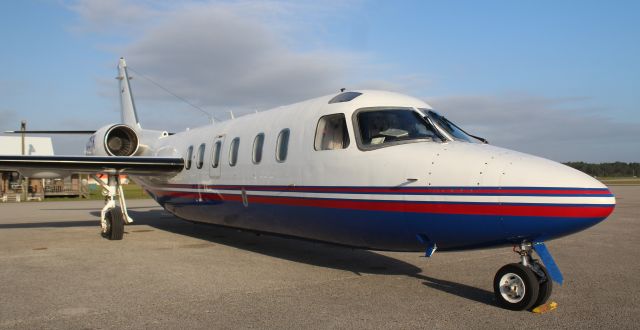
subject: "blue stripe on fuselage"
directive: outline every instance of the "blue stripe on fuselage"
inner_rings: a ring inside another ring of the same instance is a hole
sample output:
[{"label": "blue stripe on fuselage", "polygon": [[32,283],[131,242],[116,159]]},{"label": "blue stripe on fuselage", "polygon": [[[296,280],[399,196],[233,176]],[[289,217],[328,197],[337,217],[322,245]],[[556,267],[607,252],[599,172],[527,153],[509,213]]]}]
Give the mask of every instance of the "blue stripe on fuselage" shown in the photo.
[{"label": "blue stripe on fuselage", "polygon": [[198,202],[190,198],[170,197],[156,198],[160,204],[175,215],[190,220],[323,241],[339,244],[383,250],[410,251],[422,251],[425,246],[416,239],[417,234],[425,235],[438,244],[439,250],[454,250],[514,244],[523,240],[546,240],[566,235],[594,225],[605,218],[577,218],[481,215],[436,214],[345,209],[252,203],[247,208],[241,202],[231,201],[208,201]]}]

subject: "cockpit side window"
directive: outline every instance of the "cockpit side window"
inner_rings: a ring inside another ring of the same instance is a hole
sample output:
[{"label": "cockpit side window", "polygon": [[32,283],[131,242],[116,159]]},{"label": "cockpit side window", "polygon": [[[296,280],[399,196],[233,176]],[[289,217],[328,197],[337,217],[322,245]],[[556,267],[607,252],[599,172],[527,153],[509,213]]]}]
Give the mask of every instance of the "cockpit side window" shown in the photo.
[{"label": "cockpit side window", "polygon": [[417,112],[413,109],[409,108],[373,108],[371,109],[360,109],[354,113],[354,124],[357,137],[358,147],[364,150],[368,150],[393,145],[421,141],[441,141],[434,128]]},{"label": "cockpit side window", "polygon": [[325,150],[344,149],[349,146],[350,142],[346,121],[344,114],[341,113],[337,114],[327,115],[320,118],[317,125],[314,146],[314,150]]},{"label": "cockpit side window", "polygon": [[447,133],[453,140],[474,143],[479,143],[479,141],[486,141],[480,138],[470,135],[458,126],[449,120],[445,117],[432,110],[428,109],[422,109],[418,109],[429,118],[435,125],[439,127]]}]

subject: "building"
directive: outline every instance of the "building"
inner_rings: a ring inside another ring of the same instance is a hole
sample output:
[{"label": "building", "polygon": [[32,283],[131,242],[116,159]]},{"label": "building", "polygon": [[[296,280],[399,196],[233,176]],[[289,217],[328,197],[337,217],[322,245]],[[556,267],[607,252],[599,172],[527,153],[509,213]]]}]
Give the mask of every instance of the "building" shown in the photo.
[{"label": "building", "polygon": [[[89,194],[86,188],[86,178],[82,178],[77,173],[67,178],[28,178],[28,182],[24,182],[22,177],[16,172],[0,172],[0,201],[5,202],[9,201],[36,200],[41,200],[46,197],[61,196],[84,196]],[[54,155],[53,145],[50,137],[32,137],[28,136],[24,138],[24,155],[49,156]],[[0,136],[0,155],[19,155],[23,154],[22,136]]]},{"label": "building", "polygon": [[[25,136],[25,155],[36,155],[49,156],[54,155],[52,141],[50,137],[35,137]],[[21,136],[0,136],[0,155],[22,155],[22,149]]]}]

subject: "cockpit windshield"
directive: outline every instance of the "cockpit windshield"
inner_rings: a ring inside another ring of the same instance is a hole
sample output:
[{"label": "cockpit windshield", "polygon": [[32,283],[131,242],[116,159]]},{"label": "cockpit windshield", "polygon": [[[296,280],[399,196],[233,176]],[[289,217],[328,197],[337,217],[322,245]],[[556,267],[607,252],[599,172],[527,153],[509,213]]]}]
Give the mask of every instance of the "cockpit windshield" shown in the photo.
[{"label": "cockpit windshield", "polygon": [[480,143],[481,139],[470,135],[448,119],[432,110],[426,109],[419,109],[423,114],[431,120],[431,122],[437,126],[444,131],[455,140],[460,141],[474,143]]},{"label": "cockpit windshield", "polygon": [[379,147],[391,144],[397,144],[409,142],[416,140],[441,141],[435,129],[427,121],[422,118],[420,114],[412,109],[383,109],[363,110],[356,113],[358,130],[360,135],[359,142],[363,148],[372,148]]}]

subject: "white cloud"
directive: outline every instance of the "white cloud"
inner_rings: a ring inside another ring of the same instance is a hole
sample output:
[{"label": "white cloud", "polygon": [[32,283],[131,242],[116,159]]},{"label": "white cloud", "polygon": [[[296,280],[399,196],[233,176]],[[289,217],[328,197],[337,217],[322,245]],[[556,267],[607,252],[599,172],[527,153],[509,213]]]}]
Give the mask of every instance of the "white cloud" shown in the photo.
[{"label": "white cloud", "polygon": [[[328,37],[324,24],[337,16],[343,15],[359,3],[336,1],[329,3],[274,1],[189,1],[183,2],[142,0],[138,1],[98,1],[80,0],[68,6],[79,16],[74,29],[85,33],[110,34],[118,36],[109,47],[100,46],[113,52],[115,57],[126,56],[129,66],[220,118],[228,118],[227,109],[240,114],[293,102],[337,91],[340,87],[357,88],[375,88],[422,93],[438,83],[423,76],[399,72],[392,64],[376,62],[374,54],[337,51],[320,38]],[[573,160],[601,161],[616,160],[638,160],[640,147],[637,136],[637,124],[616,122],[608,118],[602,109],[589,108],[585,99],[554,99],[533,95],[433,97],[427,100],[449,117],[469,130],[487,138],[494,144],[562,161]],[[135,78],[132,84],[143,126],[177,131],[203,122],[202,116],[132,72]],[[110,77],[99,82],[103,87],[105,97],[118,99],[114,83]],[[176,118],[167,126],[165,118],[169,116]]]},{"label": "white cloud", "polygon": [[[130,68],[154,80],[178,95],[221,116],[222,108],[245,107],[251,109],[264,109],[333,92],[348,85],[348,78],[365,65],[361,55],[321,48],[302,51],[294,49],[299,31],[297,24],[303,24],[301,16],[318,16],[328,14],[326,7],[309,2],[245,1],[221,2],[182,2],[178,5],[171,5],[166,2],[122,2],[80,1],[69,6],[80,16],[80,24],[75,28],[87,31],[111,31],[131,21],[133,39],[108,47],[119,56],[125,56]],[[175,100],[168,94],[142,79],[137,79],[133,87],[138,100]],[[334,10],[342,9],[347,5],[336,3]],[[110,81],[105,90],[114,90]],[[150,22],[135,23],[149,18]]]},{"label": "white cloud", "polygon": [[78,15],[78,20],[72,28],[74,32],[89,33],[98,33],[111,34],[125,32],[132,29],[136,29],[149,23],[149,21],[158,16],[160,12],[151,6],[152,2],[146,1],[106,0],[79,0],[68,2],[67,7]]},{"label": "white cloud", "polygon": [[352,55],[321,50],[303,53],[287,48],[285,40],[277,35],[263,23],[251,17],[228,8],[208,7],[186,9],[176,14],[157,26],[148,30],[138,41],[124,48],[123,52],[128,57],[130,65],[142,72],[150,72],[153,77],[178,94],[205,106],[233,106],[240,105],[264,107],[286,103],[328,93],[341,87],[351,62]]},{"label": "white cloud", "polygon": [[603,109],[592,108],[584,104],[590,100],[582,98],[553,99],[529,95],[503,95],[501,96],[460,96],[442,97],[427,99],[429,103],[443,114],[473,134],[485,137],[493,144],[534,154],[560,161],[582,160],[596,162],[617,160],[626,161],[637,161],[640,155],[639,123],[615,121],[607,116]]},{"label": "white cloud", "polygon": [[[147,81],[141,75],[147,76],[175,93],[220,118],[228,118],[228,109],[237,115],[302,100],[337,91],[342,87],[350,87],[346,80],[353,75],[356,60],[362,59],[359,54],[340,52],[324,47],[310,48],[308,44],[316,44],[307,39],[320,27],[323,17],[338,14],[352,3],[348,1],[337,1],[330,4],[293,1],[186,1],[182,2],[141,0],[137,1],[122,1],[79,0],[66,3],[66,7],[77,15],[71,31],[96,37],[96,47],[114,53],[114,63],[118,56],[125,56],[134,77],[132,84],[138,110],[145,127],[175,131],[202,124],[204,116]],[[98,79],[102,97],[118,99],[114,79]],[[75,152],[80,148],[63,145],[59,150],[64,153]],[[169,124],[163,119],[168,116],[175,118]],[[358,61],[363,66],[365,61]]]}]

